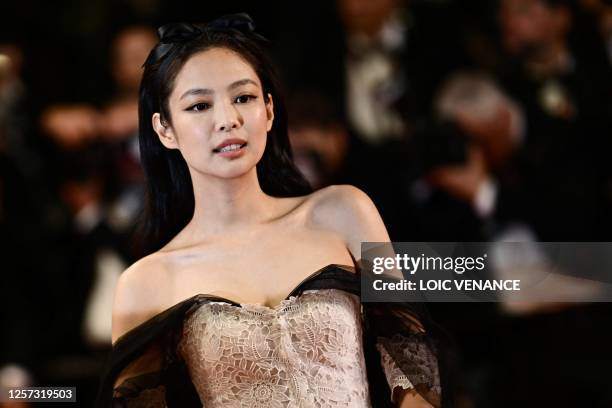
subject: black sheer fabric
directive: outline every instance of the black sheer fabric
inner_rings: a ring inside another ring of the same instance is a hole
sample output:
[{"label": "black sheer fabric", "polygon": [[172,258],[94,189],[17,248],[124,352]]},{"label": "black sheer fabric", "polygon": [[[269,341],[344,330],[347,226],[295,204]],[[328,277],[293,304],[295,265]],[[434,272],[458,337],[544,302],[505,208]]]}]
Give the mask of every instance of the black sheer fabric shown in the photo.
[{"label": "black sheer fabric", "polygon": [[[214,296],[201,294],[183,301],[128,332],[116,341],[113,347],[102,380],[97,400],[96,407],[184,407],[203,407],[191,379],[185,363],[176,350],[182,331],[183,323],[190,314],[204,303],[222,301],[240,307],[236,302]],[[420,395],[435,407],[444,406],[441,392],[445,386],[440,377],[442,357],[437,328],[430,323],[422,304],[390,303],[363,303],[362,307],[363,341],[371,403],[373,407],[393,407],[392,393],[381,364],[381,346],[385,350]],[[307,290],[336,289],[359,295],[361,286],[359,275],[354,272],[354,268],[342,265],[329,265],[316,272],[304,281],[286,297],[299,296]]]}]

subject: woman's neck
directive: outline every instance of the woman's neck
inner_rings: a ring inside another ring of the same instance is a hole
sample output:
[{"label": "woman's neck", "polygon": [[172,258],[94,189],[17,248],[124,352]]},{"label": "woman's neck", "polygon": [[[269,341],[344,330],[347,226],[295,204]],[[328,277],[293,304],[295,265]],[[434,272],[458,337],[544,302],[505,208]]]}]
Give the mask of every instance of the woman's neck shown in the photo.
[{"label": "woman's neck", "polygon": [[198,242],[202,239],[225,232],[236,231],[262,224],[266,221],[274,218],[276,206],[275,199],[262,192],[255,168],[250,172],[240,177],[229,179],[199,175],[192,172],[195,204],[193,217],[188,226],[192,242]]}]

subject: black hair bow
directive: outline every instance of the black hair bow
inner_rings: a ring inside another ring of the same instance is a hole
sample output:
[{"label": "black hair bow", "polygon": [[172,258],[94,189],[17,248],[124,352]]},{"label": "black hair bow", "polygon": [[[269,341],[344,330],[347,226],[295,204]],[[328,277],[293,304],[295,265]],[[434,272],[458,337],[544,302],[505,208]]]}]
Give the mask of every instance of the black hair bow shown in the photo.
[{"label": "black hair bow", "polygon": [[261,40],[267,40],[262,36],[255,32],[255,23],[247,13],[239,13],[224,16],[205,24],[179,23],[168,23],[158,28],[158,33],[160,41],[156,47],[152,50],[143,66],[147,66],[155,63],[160,60],[178,43],[184,43],[193,40],[198,37],[207,30],[212,30],[225,31],[236,30],[246,34],[250,34]]}]

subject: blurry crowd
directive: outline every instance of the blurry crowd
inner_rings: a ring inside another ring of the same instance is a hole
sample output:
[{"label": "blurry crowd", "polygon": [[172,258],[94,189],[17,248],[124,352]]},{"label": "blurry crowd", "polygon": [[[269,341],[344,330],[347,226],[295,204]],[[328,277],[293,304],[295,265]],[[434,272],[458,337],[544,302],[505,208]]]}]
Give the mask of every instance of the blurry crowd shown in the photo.
[{"label": "blurry crowd", "polygon": [[[142,63],[157,40],[155,26],[172,21],[202,22],[229,13],[247,11],[268,40],[286,96],[294,160],[315,188],[347,182],[367,191],[379,209],[393,241],[611,241],[612,211],[612,125],[612,3],[604,0],[350,0],[261,3],[230,1],[220,5],[158,0],[37,4],[27,1],[2,6],[2,15],[11,17],[0,30],[0,244],[2,283],[0,290],[0,384],[77,386],[82,406],[92,399],[110,342],[110,313],[114,284],[125,267],[141,256],[132,235],[143,203],[142,174],[139,164],[137,102]],[[460,407],[551,406],[612,406],[608,377],[610,308],[605,304],[533,304],[518,311],[495,304],[430,304],[432,315],[452,337],[453,387]]]}]

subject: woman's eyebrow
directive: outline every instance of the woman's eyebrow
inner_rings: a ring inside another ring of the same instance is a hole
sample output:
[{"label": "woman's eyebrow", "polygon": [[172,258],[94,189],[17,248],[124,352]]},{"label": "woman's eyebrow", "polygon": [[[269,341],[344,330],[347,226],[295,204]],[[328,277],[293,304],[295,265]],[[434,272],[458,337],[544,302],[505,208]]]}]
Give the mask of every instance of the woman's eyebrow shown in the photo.
[{"label": "woman's eyebrow", "polygon": [[[210,95],[215,93],[212,89],[204,88],[195,88],[187,91],[178,99],[181,100],[187,96],[196,95]],[[258,86],[256,82],[250,79],[246,78],[234,82],[228,86],[228,91],[244,85],[249,84],[253,85]]]},{"label": "woman's eyebrow", "polygon": [[200,88],[195,88],[187,91],[178,99],[181,100],[187,96],[196,95],[209,95],[214,94],[214,91],[210,89]]},{"label": "woman's eyebrow", "polygon": [[252,84],[253,85],[258,86],[256,82],[251,79],[247,78],[246,78],[234,82],[227,87],[230,90],[234,89],[241,86],[248,84]]}]

